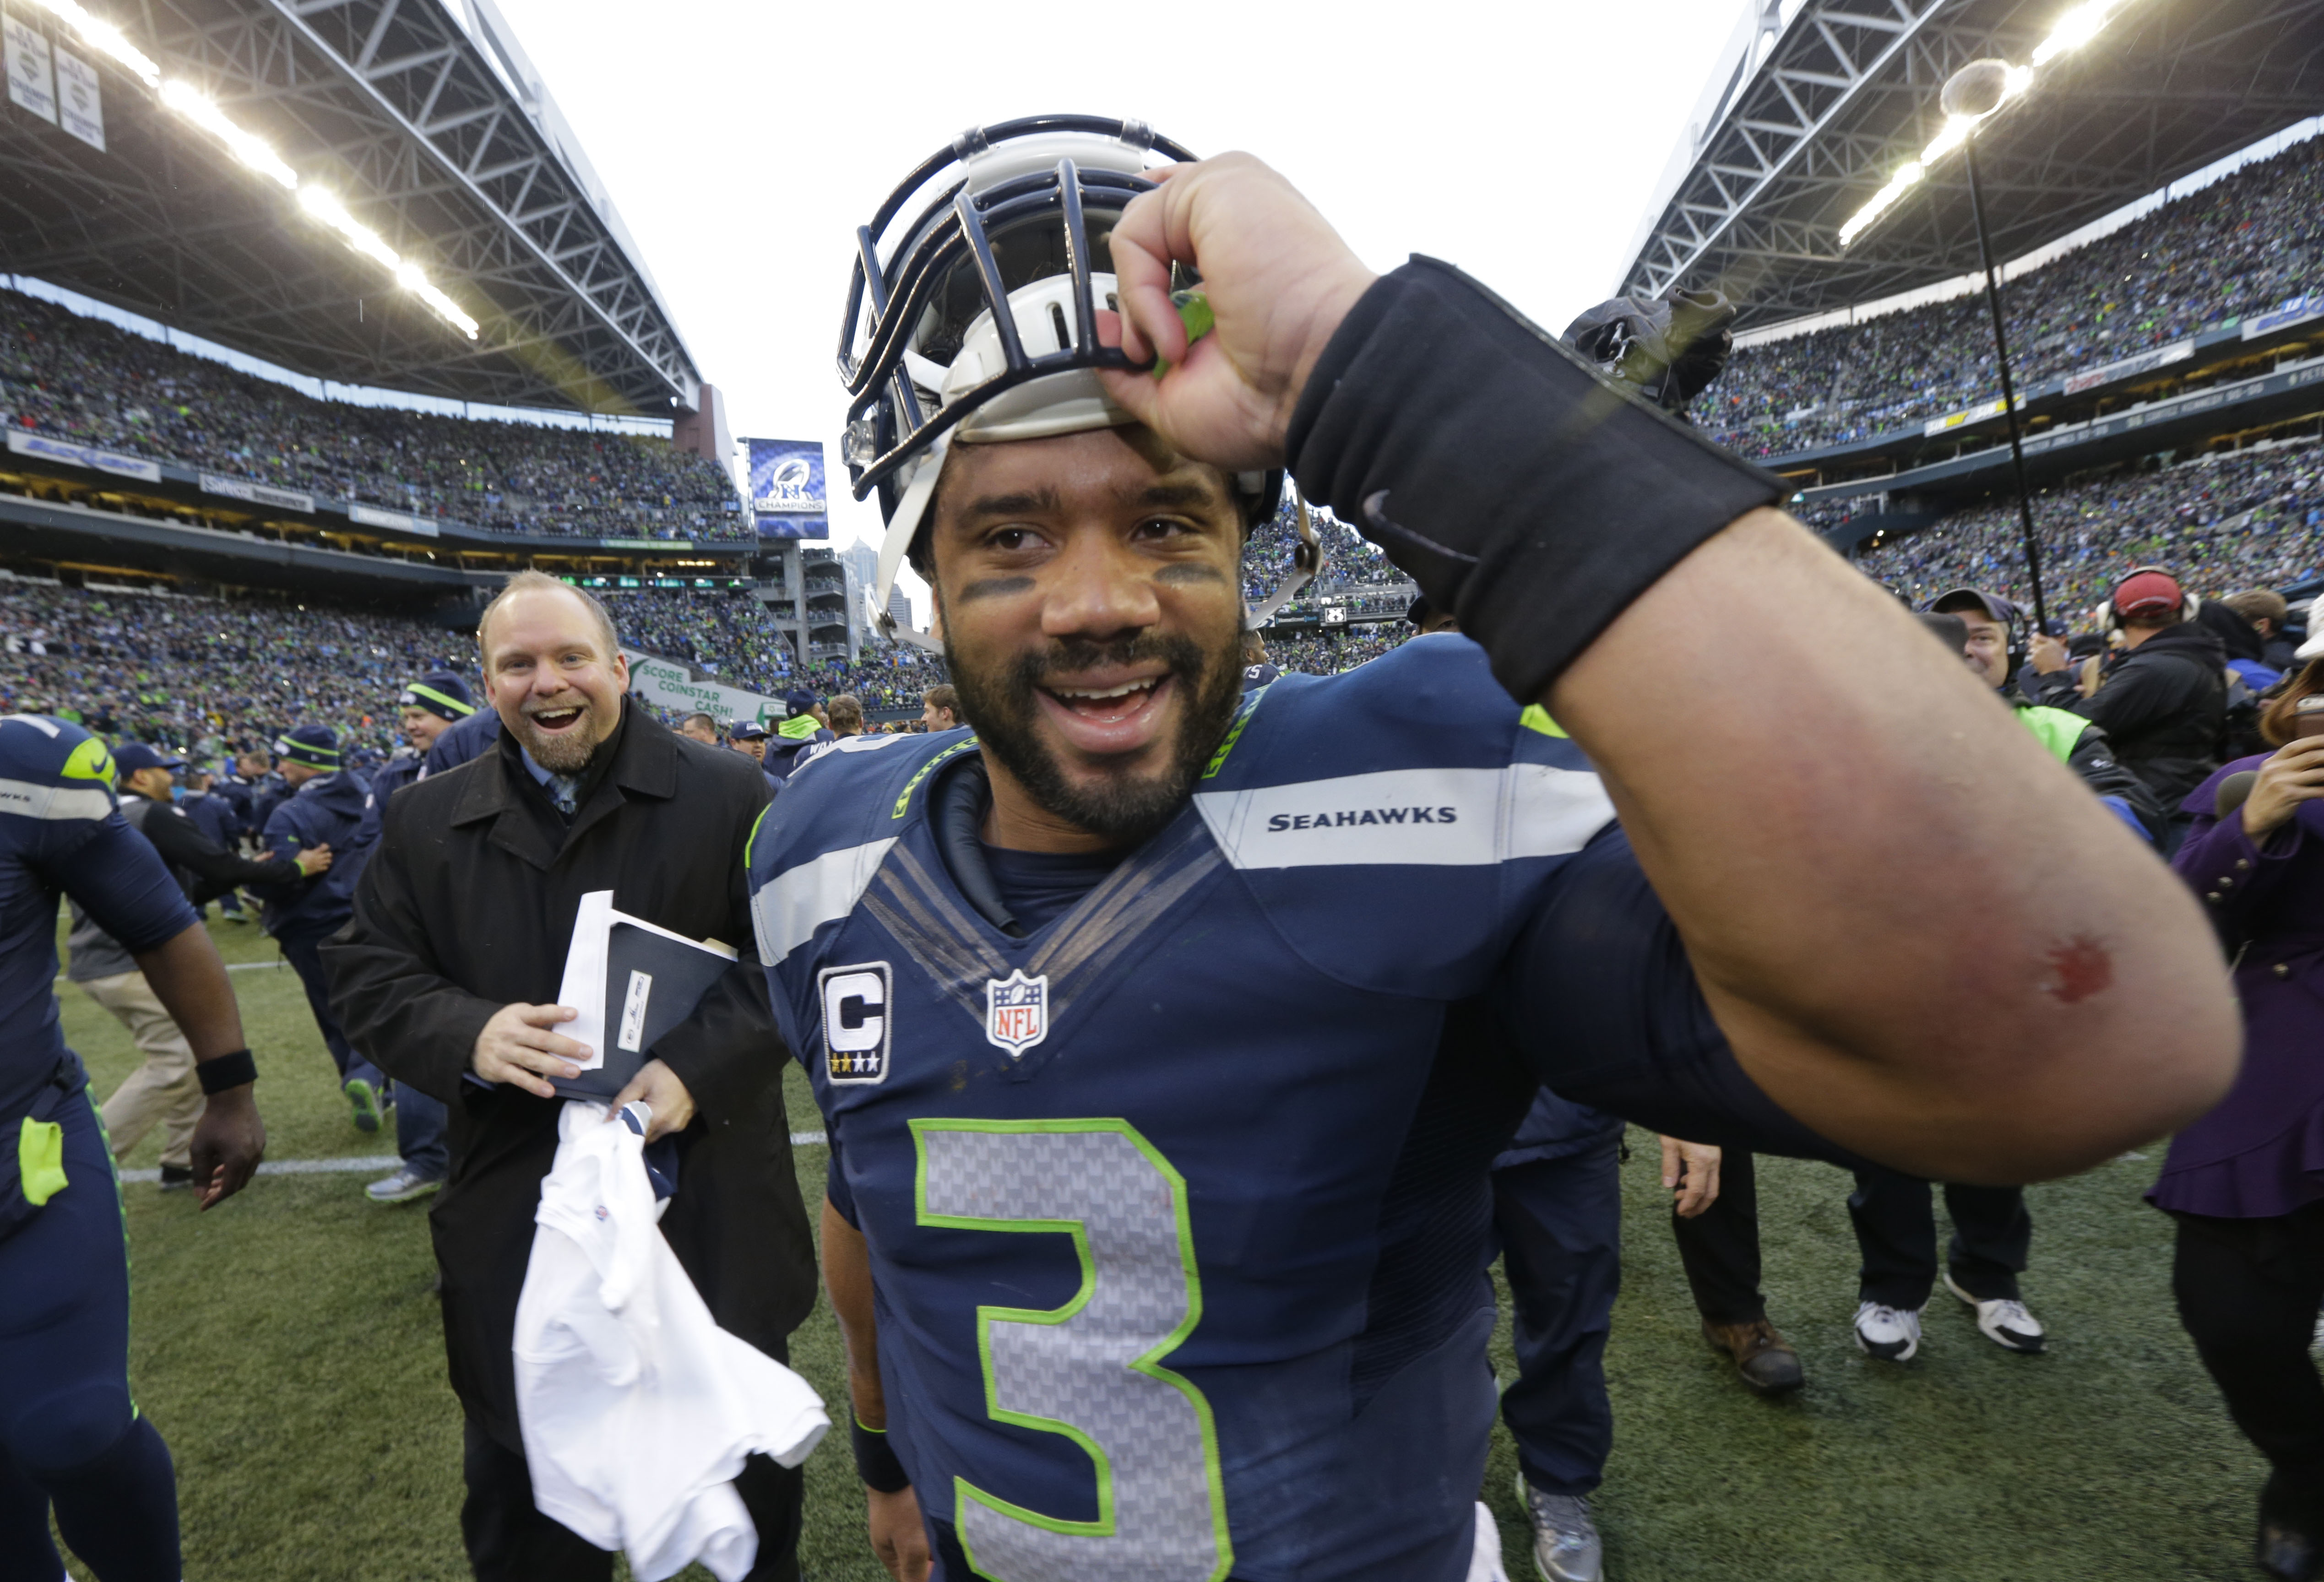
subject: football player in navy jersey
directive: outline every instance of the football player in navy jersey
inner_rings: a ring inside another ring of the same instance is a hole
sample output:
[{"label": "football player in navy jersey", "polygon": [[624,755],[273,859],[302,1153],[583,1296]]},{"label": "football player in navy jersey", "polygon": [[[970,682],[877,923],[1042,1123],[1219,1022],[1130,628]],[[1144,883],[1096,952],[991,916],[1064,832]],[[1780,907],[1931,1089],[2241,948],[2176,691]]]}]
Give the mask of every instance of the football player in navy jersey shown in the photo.
[{"label": "football player in navy jersey", "polygon": [[247,1182],[263,1153],[264,1133],[250,1088],[255,1074],[224,965],[161,855],[120,816],[106,744],[70,722],[37,715],[0,716],[0,1577],[51,1578],[65,1574],[50,1536],[51,1512],[67,1544],[101,1582],[178,1582],[181,1575],[173,1470],[166,1445],[133,1403],[127,1381],[128,1273],[119,1189],[80,1060],[63,1044],[54,989],[59,897],[68,896],[134,957],[138,969],[191,1044],[207,1105],[191,1140],[193,1186],[208,1209]]},{"label": "football player in navy jersey", "polygon": [[[2208,1106],[2232,1075],[2237,1035],[2201,918],[2159,869],[1877,591],[1770,506],[1784,487],[1627,395],[1471,280],[1425,259],[1376,279],[1286,183],[1246,155],[1203,162],[1138,124],[1055,115],[972,131],[918,169],[863,230],[843,332],[851,473],[888,516],[877,604],[907,555],[930,584],[969,732],[847,740],[795,777],[751,843],[753,917],[779,1026],[811,1075],[832,1143],[823,1249],[844,1338],[874,1544],[895,1574],[1010,1582],[1454,1582],[1498,1574],[1497,1541],[1476,1501],[1491,1419],[1489,1167],[1536,1085],[1674,1135],[1996,1182],[2080,1169]],[[1430,635],[1344,675],[1240,689],[1240,553],[1249,527],[1276,511],[1282,470],[1382,546],[1467,635]],[[1989,1035],[1972,1048],[1925,1037],[1964,991],[1978,996]]]}]

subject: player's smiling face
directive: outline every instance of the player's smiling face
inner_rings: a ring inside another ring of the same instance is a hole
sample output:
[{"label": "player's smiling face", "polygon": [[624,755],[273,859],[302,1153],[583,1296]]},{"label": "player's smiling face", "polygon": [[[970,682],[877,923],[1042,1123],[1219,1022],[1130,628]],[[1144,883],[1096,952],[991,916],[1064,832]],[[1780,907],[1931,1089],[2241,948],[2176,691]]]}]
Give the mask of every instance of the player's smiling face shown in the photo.
[{"label": "player's smiling face", "polygon": [[[930,542],[948,658],[965,721],[980,732],[995,780],[995,834],[1002,844],[1121,846],[1143,839],[1176,813],[1231,716],[1239,694],[1240,512],[1217,470],[1179,458],[1143,428],[1099,430],[1035,440],[952,446],[936,498]],[[1017,801],[1047,815],[1028,831]]]}]

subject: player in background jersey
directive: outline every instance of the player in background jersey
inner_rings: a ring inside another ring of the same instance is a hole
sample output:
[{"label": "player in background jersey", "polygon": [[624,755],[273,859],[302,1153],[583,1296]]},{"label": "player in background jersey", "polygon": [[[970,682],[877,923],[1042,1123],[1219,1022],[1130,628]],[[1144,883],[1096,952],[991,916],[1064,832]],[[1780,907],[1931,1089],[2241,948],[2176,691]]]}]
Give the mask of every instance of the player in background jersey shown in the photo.
[{"label": "player in background jersey", "polygon": [[1241,658],[1243,665],[1241,684],[1245,692],[1268,685],[1281,676],[1281,670],[1271,663],[1262,636],[1257,630],[1246,630],[1242,637]]},{"label": "player in background jersey", "polygon": [[[1440,1582],[1496,1572],[1473,1506],[1492,1409],[1479,1288],[1489,1164],[1535,1081],[1673,1135],[1801,1153],[1841,1146],[1920,1173],[2006,1182],[2080,1168],[2204,1108],[2232,1075],[2236,1032],[2192,906],[1913,623],[1769,504],[1782,486],[1637,405],[1464,276],[1425,260],[1376,280],[1282,179],[1244,155],[1201,163],[1134,124],[1054,116],[973,132],[925,164],[875,218],[848,309],[851,466],[889,516],[880,594],[908,552],[933,587],[953,680],[976,735],[851,741],[792,783],[752,842],[754,912],[779,1022],[813,1075],[834,1147],[823,1246],[845,1338],[875,1543],[894,1571],[1015,1582],[1333,1577]],[[1331,680],[1291,676],[1240,697],[1240,551],[1286,463],[1305,491],[1376,539],[1461,626]],[[1932,1047],[1924,1032],[1969,984],[1990,1010],[1988,1039]],[[1526,1068],[1442,1057],[1477,1016],[1509,1035]],[[1955,789],[1966,754],[2018,812],[1997,823]],[[1900,869],[1905,835],[1948,862]]]},{"label": "player in background jersey", "polygon": [[63,1043],[54,988],[59,898],[68,896],[124,947],[191,1044],[208,1104],[191,1141],[195,1189],[208,1209],[245,1185],[264,1151],[264,1131],[251,1093],[255,1073],[224,965],[161,858],[118,814],[106,744],[73,724],[38,715],[0,717],[0,1577],[48,1580],[65,1575],[49,1532],[51,1513],[68,1546],[100,1582],[180,1582],[174,1474],[165,1443],[133,1403],[127,1381],[128,1274],[120,1193],[80,1061]]}]

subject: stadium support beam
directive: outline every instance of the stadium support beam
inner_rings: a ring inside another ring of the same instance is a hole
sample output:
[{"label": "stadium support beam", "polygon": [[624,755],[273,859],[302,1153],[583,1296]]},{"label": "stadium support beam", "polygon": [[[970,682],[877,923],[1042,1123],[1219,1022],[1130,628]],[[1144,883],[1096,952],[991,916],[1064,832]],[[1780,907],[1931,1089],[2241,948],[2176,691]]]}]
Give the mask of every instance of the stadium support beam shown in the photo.
[{"label": "stadium support beam", "polygon": [[697,401],[701,376],[637,251],[564,124],[526,71],[500,69],[509,46],[472,37],[445,0],[115,0],[117,21],[143,51],[282,154],[302,181],[330,194],[483,323],[478,343],[459,344],[302,210],[183,137],[151,97],[112,73],[106,78],[107,150],[90,150],[23,117],[0,121],[0,269],[38,276],[312,376],[483,401],[667,418]]},{"label": "stadium support beam", "polygon": [[[1966,184],[1952,164],[1934,169],[1909,204],[1841,249],[1839,228],[1937,133],[1937,87],[1968,60],[1989,56],[2023,63],[2056,24],[2064,0],[1760,0],[1703,118],[1679,155],[1618,289],[1656,295],[1678,286],[1716,286],[1744,304],[1746,327],[1827,311],[1952,279],[1976,269],[1978,250]],[[2006,258],[2030,252],[2324,108],[2324,7],[2310,0],[2125,0],[2100,36],[2052,66],[2040,93],[1995,127],[1980,152],[1982,184],[1995,250]]]},{"label": "stadium support beam", "polygon": [[[688,409],[698,400],[699,376],[653,290],[547,137],[512,97],[444,6],[427,0],[265,0],[272,17],[325,56],[357,87],[382,125],[432,155],[437,178],[451,184],[496,222],[485,228],[485,252],[514,250],[549,275],[585,312],[601,336],[609,336],[665,381],[669,395]],[[376,197],[396,207],[407,194],[381,190]]]},{"label": "stadium support beam", "polygon": [[1700,162],[1674,197],[1664,221],[1648,237],[1635,272],[1650,295],[1661,295],[1693,273],[1708,253],[1765,198],[1776,181],[1796,166],[1827,163],[1839,150],[1826,146],[1827,134],[1854,108],[1858,97],[1886,76],[1912,48],[1949,0],[1845,0],[1839,5],[1810,5],[1787,31],[1723,128],[1713,133]]}]

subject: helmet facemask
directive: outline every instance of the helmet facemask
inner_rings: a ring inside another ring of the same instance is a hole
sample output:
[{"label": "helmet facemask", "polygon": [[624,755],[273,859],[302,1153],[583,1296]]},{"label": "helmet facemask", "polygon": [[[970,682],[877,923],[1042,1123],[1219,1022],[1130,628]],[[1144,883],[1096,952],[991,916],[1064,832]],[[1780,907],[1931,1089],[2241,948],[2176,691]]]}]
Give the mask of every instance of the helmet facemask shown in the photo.
[{"label": "helmet facemask", "polygon": [[[951,443],[1003,443],[1131,424],[1136,420],[1107,397],[1097,370],[1142,367],[1099,339],[1098,314],[1118,311],[1109,262],[1111,229],[1128,202],[1154,185],[1143,176],[1149,152],[1175,161],[1195,157],[1135,122],[1052,115],[972,130],[917,170],[857,235],[859,251],[842,328],[839,367],[852,400],[842,450],[858,499],[877,488],[887,525],[871,610],[876,625],[892,636],[936,648],[934,638],[899,627],[886,614],[887,594],[925,516]],[[1265,520],[1282,487],[1279,473],[1231,476],[1250,522]],[[883,266],[880,245],[900,215],[917,203],[917,216]]]}]

